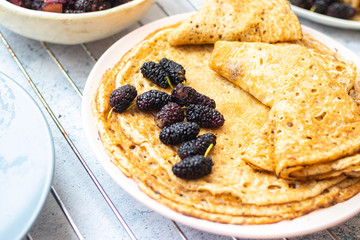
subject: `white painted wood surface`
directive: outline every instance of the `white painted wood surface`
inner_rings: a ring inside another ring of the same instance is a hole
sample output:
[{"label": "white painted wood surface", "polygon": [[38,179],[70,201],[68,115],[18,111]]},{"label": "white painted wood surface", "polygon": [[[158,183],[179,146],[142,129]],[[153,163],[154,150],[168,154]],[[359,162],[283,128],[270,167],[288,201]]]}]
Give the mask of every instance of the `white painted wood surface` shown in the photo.
[{"label": "white painted wood surface", "polygon": [[[156,213],[137,202],[115,184],[98,163],[90,148],[83,131],[81,117],[81,98],[69,84],[59,67],[49,55],[42,43],[19,36],[4,28],[0,24],[0,30],[48,103],[71,139],[133,232],[138,239],[181,239],[170,220]],[[96,188],[71,148],[44,108],[42,108],[50,125],[54,140],[56,155],[56,167],[53,185],[72,217],[81,234],[87,239],[129,239],[128,235],[117,219]],[[155,20],[171,15],[194,11],[200,6],[203,0],[158,0],[145,17],[138,23],[119,33],[106,39],[81,45],[66,46],[48,43],[49,47],[79,89],[83,90],[87,77],[95,62],[102,54],[108,48],[118,39],[140,26]],[[78,239],[53,196],[49,194],[46,204],[29,233],[33,240]],[[320,25],[300,18],[302,23],[332,37],[346,46],[360,56],[360,32],[333,28]],[[31,95],[42,106],[26,79],[4,45],[0,43],[0,71],[5,73],[20,83]],[[360,217],[359,215],[331,229],[332,233],[339,239],[350,240],[360,239]],[[178,224],[188,239],[218,240],[232,238],[207,233]],[[318,233],[291,239],[315,240],[332,239],[330,234],[326,230]],[[84,47],[91,53],[94,59],[89,56]]]}]

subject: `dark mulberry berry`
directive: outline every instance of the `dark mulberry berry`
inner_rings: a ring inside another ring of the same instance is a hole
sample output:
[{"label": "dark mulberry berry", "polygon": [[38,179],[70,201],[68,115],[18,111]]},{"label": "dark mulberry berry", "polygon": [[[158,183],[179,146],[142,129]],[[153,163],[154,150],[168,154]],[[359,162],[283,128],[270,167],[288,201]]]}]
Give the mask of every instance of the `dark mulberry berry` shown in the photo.
[{"label": "dark mulberry berry", "polygon": [[158,127],[161,128],[165,127],[177,122],[181,122],[184,121],[185,116],[184,111],[178,104],[171,102],[161,108],[161,110],[155,115],[154,119]]},{"label": "dark mulberry berry", "polygon": [[207,106],[211,108],[215,108],[216,106],[215,101],[205,95],[201,94],[194,89],[188,86],[186,86],[180,83],[173,89],[171,94],[173,97],[175,102],[179,104],[181,106],[187,106],[190,104],[195,104]]},{"label": "dark mulberry berry", "polygon": [[170,101],[172,100],[172,96],[164,92],[156,90],[151,90],[141,94],[138,96],[136,101],[138,108],[142,111],[159,110]]},{"label": "dark mulberry berry", "polygon": [[24,1],[25,0],[6,0],[9,2],[13,4],[21,7],[25,7],[24,4],[25,6]]},{"label": "dark mulberry berry", "polygon": [[347,19],[349,19],[355,16],[356,15],[356,11],[355,8],[354,8],[349,5],[343,3],[335,2],[336,3],[332,3],[328,8],[326,12],[326,15],[338,18]]},{"label": "dark mulberry berry", "polygon": [[31,8],[35,10],[41,10],[42,8],[42,6],[44,2],[43,0],[34,0],[32,3],[32,4]]},{"label": "dark mulberry berry", "polygon": [[77,0],[75,3],[74,8],[75,6],[75,10],[77,10],[85,12],[90,12],[92,8],[93,0]]},{"label": "dark mulberry berry", "polygon": [[169,87],[168,79],[168,76],[164,69],[162,68],[160,64],[150,61],[149,62],[145,62],[141,67],[140,69],[143,76],[162,88],[166,88],[165,89]]},{"label": "dark mulberry berry", "polygon": [[176,145],[196,138],[200,130],[200,128],[198,124],[190,122],[179,122],[171,125],[162,129],[160,133],[160,141],[165,144],[174,145]]},{"label": "dark mulberry berry", "polygon": [[208,157],[205,157],[201,155],[196,155],[187,158],[175,164],[172,168],[174,175],[180,178],[185,179],[195,179],[203,177],[211,173],[213,165],[214,165],[212,159]]},{"label": "dark mulberry berry", "polygon": [[104,0],[93,0],[91,8],[91,11],[99,11],[108,9],[112,7],[112,5],[110,1]]},{"label": "dark mulberry berry", "polygon": [[33,1],[31,0],[24,0],[24,7],[30,9],[32,8],[32,5]]},{"label": "dark mulberry berry", "polygon": [[187,110],[187,119],[189,122],[193,122],[197,123],[200,127],[209,128],[218,128],[224,125],[225,120],[222,114],[216,110],[205,106],[193,104],[192,104],[187,107],[186,112]]},{"label": "dark mulberry berry", "polygon": [[311,11],[323,14],[326,12],[330,4],[331,3],[327,0],[316,0],[310,9],[310,11]]},{"label": "dark mulberry berry", "polygon": [[109,98],[110,106],[114,108],[112,109],[116,112],[122,112],[128,108],[130,104],[135,98],[137,95],[137,91],[135,87],[131,85],[125,85],[123,86],[118,88],[113,91],[110,95],[110,100]]},{"label": "dark mulberry berry", "polygon": [[107,9],[132,1],[133,0],[6,0],[16,5],[27,8],[36,10],[40,10],[48,12],[56,12],[61,13],[59,12],[70,13],[81,13],[95,11],[99,11]]},{"label": "dark mulberry berry", "polygon": [[166,58],[164,58],[160,60],[159,63],[166,72],[168,75],[172,84],[175,86],[179,83],[186,81],[185,74],[186,71],[185,70],[181,65],[173,61]]},{"label": "dark mulberry berry", "polygon": [[191,156],[198,155],[204,155],[210,144],[216,145],[216,137],[214,134],[210,133],[205,133],[205,134],[198,136],[196,139],[189,141],[186,142],[181,145],[180,146],[177,153],[181,159],[184,159]]},{"label": "dark mulberry berry", "polygon": [[310,9],[312,7],[314,0],[290,0],[290,3],[296,6],[306,9]]}]

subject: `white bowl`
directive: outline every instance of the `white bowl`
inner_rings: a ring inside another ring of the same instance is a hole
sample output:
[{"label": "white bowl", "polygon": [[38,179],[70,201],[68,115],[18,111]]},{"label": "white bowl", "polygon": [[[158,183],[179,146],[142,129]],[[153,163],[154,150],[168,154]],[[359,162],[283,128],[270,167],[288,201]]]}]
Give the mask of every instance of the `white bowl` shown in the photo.
[{"label": "white bowl", "polygon": [[93,12],[68,14],[66,13],[56,13],[27,9],[13,4],[5,0],[0,0],[0,24],[12,31],[26,37],[37,40],[62,44],[75,44],[97,40],[110,36],[120,31],[140,19],[151,7],[155,0],[135,0],[106,10]]}]

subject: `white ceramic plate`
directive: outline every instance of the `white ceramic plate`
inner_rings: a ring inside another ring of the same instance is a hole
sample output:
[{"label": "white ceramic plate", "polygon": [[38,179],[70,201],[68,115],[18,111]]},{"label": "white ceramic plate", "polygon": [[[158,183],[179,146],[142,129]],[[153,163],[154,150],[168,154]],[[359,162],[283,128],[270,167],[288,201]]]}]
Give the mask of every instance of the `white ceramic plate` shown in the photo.
[{"label": "white ceramic plate", "polygon": [[348,20],[332,17],[325,15],[317,13],[292,5],[291,6],[292,10],[296,13],[297,16],[302,17],[309,20],[325,25],[333,27],[348,29],[360,30],[360,21],[350,20]]},{"label": "white ceramic plate", "polygon": [[21,239],[28,231],[40,212],[49,192],[54,170],[54,150],[52,138],[47,122],[39,107],[25,90],[15,82],[5,75],[0,72],[0,191],[1,195],[0,200],[0,239]]},{"label": "white ceramic plate", "polygon": [[[88,77],[84,92],[82,106],[82,114],[83,122],[87,137],[94,152],[98,160],[113,179],[126,191],[133,197],[148,207],[161,214],[169,218],[194,228],[214,233],[245,238],[270,238],[289,237],[313,233],[335,225],[351,217],[360,212],[360,194],[347,201],[325,209],[316,211],[307,215],[291,221],[284,221],[279,223],[273,224],[252,226],[248,225],[236,225],[215,223],[183,215],[176,212],[150,198],[138,189],[135,182],[122,174],[120,170],[111,163],[101,143],[91,109],[91,103],[102,75],[107,69],[111,68],[118,62],[122,55],[132,48],[136,43],[155,30],[166,25],[174,23],[189,16],[189,14],[183,14],[162,19],[144,26],[130,33],[118,41],[111,47],[107,50],[95,65]],[[312,35],[332,48],[336,48],[343,56],[360,64],[360,59],[350,51],[330,38],[320,33],[303,26],[304,31]]]}]

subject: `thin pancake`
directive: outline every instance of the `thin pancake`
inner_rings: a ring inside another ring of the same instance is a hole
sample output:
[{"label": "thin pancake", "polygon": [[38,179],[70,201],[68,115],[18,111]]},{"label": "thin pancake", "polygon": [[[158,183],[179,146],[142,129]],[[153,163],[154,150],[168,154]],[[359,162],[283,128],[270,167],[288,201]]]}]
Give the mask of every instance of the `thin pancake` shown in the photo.
[{"label": "thin pancake", "polygon": [[206,0],[196,13],[184,22],[170,34],[169,41],[173,46],[177,45],[192,44],[203,44],[214,43],[219,40],[249,41],[254,42],[258,41],[265,42],[280,42],[298,40],[302,38],[302,33],[300,24],[295,14],[290,10],[290,6],[286,0],[277,0],[273,1],[259,0]]}]

